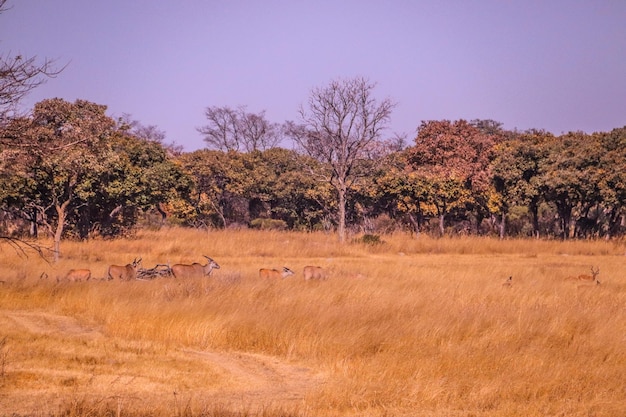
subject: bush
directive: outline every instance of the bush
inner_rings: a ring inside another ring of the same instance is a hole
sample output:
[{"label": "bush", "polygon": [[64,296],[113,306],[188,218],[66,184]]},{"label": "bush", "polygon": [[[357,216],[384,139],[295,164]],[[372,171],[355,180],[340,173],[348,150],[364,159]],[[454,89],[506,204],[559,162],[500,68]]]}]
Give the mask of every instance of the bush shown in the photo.
[{"label": "bush", "polygon": [[251,221],[250,227],[254,229],[265,230],[287,230],[287,224],[284,220],[262,218],[258,218]]},{"label": "bush", "polygon": [[365,245],[376,246],[381,245],[385,243],[384,240],[381,239],[379,235],[370,234],[366,234],[361,237],[354,240],[354,243],[364,244]]}]

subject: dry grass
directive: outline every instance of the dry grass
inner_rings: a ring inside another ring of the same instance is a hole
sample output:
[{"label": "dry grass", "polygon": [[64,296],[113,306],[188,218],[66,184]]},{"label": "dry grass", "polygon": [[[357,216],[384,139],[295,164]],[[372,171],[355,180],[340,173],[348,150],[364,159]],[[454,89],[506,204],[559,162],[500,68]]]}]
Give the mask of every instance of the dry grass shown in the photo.
[{"label": "dry grass", "polygon": [[[61,415],[317,416],[425,415],[430,416],[626,416],[626,286],[623,242],[570,242],[479,239],[414,239],[401,235],[384,237],[385,244],[373,246],[357,244],[338,245],[333,235],[239,231],[201,232],[173,229],[141,233],[135,240],[63,242],[64,257],[53,266],[31,254],[26,260],[5,246],[0,253],[0,342],[0,361],[4,361],[4,374],[0,375],[0,414]],[[204,262],[203,254],[212,257],[222,266],[211,278],[183,281],[163,278],[149,282],[117,282],[57,283],[55,278],[71,268],[90,268],[94,277],[105,277],[107,264],[123,264],[140,255],[146,268],[159,263]],[[600,288],[580,288],[565,277],[587,273],[592,265],[600,267]],[[295,277],[277,281],[259,281],[259,267],[279,268],[285,265],[297,272]],[[331,272],[328,280],[304,282],[301,268],[318,264]],[[508,276],[513,276],[512,287],[501,286]],[[38,279],[44,270],[51,279]]]}]

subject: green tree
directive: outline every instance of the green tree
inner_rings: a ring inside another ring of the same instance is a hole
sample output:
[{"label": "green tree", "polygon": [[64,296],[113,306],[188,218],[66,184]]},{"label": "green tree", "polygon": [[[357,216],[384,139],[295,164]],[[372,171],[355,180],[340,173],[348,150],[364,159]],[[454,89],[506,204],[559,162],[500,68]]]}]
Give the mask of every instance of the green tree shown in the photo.
[{"label": "green tree", "polygon": [[161,215],[161,224],[165,222],[167,213],[166,208],[170,203],[187,199],[191,190],[192,180],[170,156],[159,140],[147,140],[122,131],[114,135],[109,142],[108,167],[102,178],[98,191],[90,203],[96,210],[102,234],[115,235],[133,227],[136,223],[140,213],[155,210]]},{"label": "green tree", "polygon": [[328,196],[333,194],[324,183],[318,182],[302,169],[303,165],[311,166],[317,163],[292,151],[281,148],[274,148],[261,152],[252,153],[255,169],[252,174],[255,178],[251,198],[262,204],[264,213],[253,213],[252,217],[266,216],[284,221],[289,228],[304,228],[311,229],[322,223],[324,216],[328,214],[327,209],[330,203]]},{"label": "green tree", "polygon": [[494,213],[499,213],[501,217],[500,226],[500,237],[504,238],[506,231],[506,217],[513,206],[526,206],[531,215],[533,235],[539,238],[539,206],[542,200],[542,195],[539,182],[543,161],[547,156],[547,144],[554,138],[550,133],[540,130],[530,130],[523,133],[512,135],[507,139],[497,144],[494,150],[495,156],[491,164],[491,169],[495,189],[499,196],[496,200],[493,209]]},{"label": "green tree", "polygon": [[599,202],[600,194],[598,172],[602,151],[595,136],[591,136],[580,132],[572,132],[553,139],[549,144],[548,153],[542,164],[541,188],[547,201],[554,203],[557,209],[561,238],[566,239],[573,237],[575,231],[571,226],[576,224],[577,217],[584,217],[591,207]]},{"label": "green tree", "polygon": [[407,159],[407,152],[394,152],[387,157],[374,179],[377,203],[393,218],[405,217],[416,236],[421,233],[426,217],[424,209],[427,199],[427,184],[425,178],[412,169]]},{"label": "green tree", "polygon": [[20,143],[12,147],[15,151],[11,161],[14,174],[26,178],[24,192],[24,206],[36,210],[40,219],[53,237],[55,262],[59,259],[61,240],[69,211],[80,200],[87,200],[93,193],[93,184],[105,168],[104,158],[107,141],[113,133],[114,121],[105,115],[106,107],[80,100],[72,104],[60,99],[50,99],[36,104],[31,118],[21,125]]},{"label": "green tree", "polygon": [[601,144],[603,153],[601,157],[600,168],[598,171],[598,186],[600,191],[600,195],[606,210],[607,222],[607,237],[612,237],[623,234],[622,220],[625,216],[624,209],[626,205],[626,127],[614,129],[607,133],[598,134]]},{"label": "green tree", "polygon": [[243,197],[253,185],[254,179],[250,174],[252,166],[243,154],[235,151],[226,152],[211,150],[199,150],[193,152],[180,155],[177,159],[186,173],[193,179],[193,190],[191,196],[191,205],[196,209],[192,224],[199,225],[208,225],[226,228],[232,223],[247,221],[248,203]]}]

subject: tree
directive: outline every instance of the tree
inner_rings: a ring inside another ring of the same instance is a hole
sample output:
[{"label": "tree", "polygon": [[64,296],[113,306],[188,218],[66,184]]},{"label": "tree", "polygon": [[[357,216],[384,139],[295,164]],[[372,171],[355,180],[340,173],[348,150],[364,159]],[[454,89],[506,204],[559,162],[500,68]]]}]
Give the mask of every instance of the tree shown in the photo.
[{"label": "tree", "polygon": [[383,206],[392,218],[401,216],[406,218],[410,224],[416,236],[420,234],[424,224],[425,216],[423,207],[427,200],[427,193],[428,187],[426,179],[411,168],[407,161],[407,151],[391,153],[386,159],[375,179],[376,195],[377,204]]},{"label": "tree", "polygon": [[227,106],[221,107],[214,106],[206,108],[205,115],[210,124],[197,129],[204,137],[204,141],[212,148],[224,151],[240,151],[244,152],[261,151],[275,147],[279,143],[281,138],[280,134],[281,130],[278,124],[270,123],[265,117],[265,110],[257,114],[247,112],[244,106],[233,109]]},{"label": "tree", "polygon": [[601,197],[607,213],[607,237],[613,237],[619,235],[625,224],[623,220],[625,214],[623,209],[626,205],[626,127],[614,129],[607,133],[599,134],[604,152],[600,164],[601,168],[598,173]]},{"label": "tree", "polygon": [[586,217],[589,209],[600,201],[599,177],[600,162],[603,153],[597,136],[591,136],[581,132],[571,132],[554,139],[548,143],[548,153],[542,164],[541,188],[546,200],[555,204],[558,212],[561,237],[566,240],[574,236],[572,225],[576,223],[577,218]]},{"label": "tree", "polygon": [[114,121],[105,115],[106,107],[81,100],[71,103],[58,99],[49,99],[36,104],[31,118],[15,121],[19,126],[20,135],[12,140],[7,160],[11,160],[13,177],[20,176],[26,179],[22,200],[24,207],[35,211],[54,239],[54,259],[58,262],[60,251],[60,243],[69,213],[78,201],[88,200],[94,193],[93,184],[98,181],[98,176],[104,171],[106,143],[113,132]]},{"label": "tree", "polygon": [[408,160],[414,170],[425,179],[427,202],[433,206],[436,214],[439,218],[439,227],[440,235],[444,236],[445,228],[445,218],[453,210],[463,211],[468,205],[477,204],[476,196],[487,193],[491,182],[489,166],[493,145],[493,138],[476,127],[464,120],[459,120],[454,122],[444,121],[423,121],[418,129],[418,134],[415,140],[415,145],[408,149]]},{"label": "tree", "polygon": [[97,209],[102,234],[115,235],[135,226],[139,213],[154,210],[161,215],[161,225],[165,222],[167,216],[166,205],[174,201],[186,200],[189,196],[192,180],[184,173],[182,168],[168,156],[168,150],[158,141],[141,138],[123,131],[119,131],[110,139],[109,148],[108,167],[103,176],[101,184],[97,184],[97,193],[89,203]]},{"label": "tree", "polygon": [[[20,55],[7,55],[0,55],[0,121],[6,121],[7,116],[15,107],[18,102],[28,93],[46,81],[47,78],[57,76],[63,69],[56,69],[56,64],[54,60],[46,59],[40,62],[36,57],[27,57]],[[0,0],[0,14],[7,10],[5,6],[7,0]]]},{"label": "tree", "polygon": [[254,167],[248,155],[233,151],[227,152],[203,149],[181,155],[177,159],[185,171],[194,181],[193,191],[190,198],[191,204],[195,209],[195,213],[190,222],[195,225],[209,225],[226,228],[232,223],[237,222],[247,221],[248,203],[247,198],[249,191],[254,185],[254,178],[252,174]]},{"label": "tree", "polygon": [[290,123],[288,129],[289,134],[301,149],[312,158],[326,164],[311,171],[316,177],[331,184],[337,193],[338,221],[338,234],[340,243],[345,241],[346,227],[346,199],[348,192],[358,178],[366,173],[359,170],[361,161],[380,156],[381,135],[390,118],[394,103],[389,99],[384,99],[379,103],[373,96],[374,84],[363,78],[354,78],[343,80],[334,80],[327,87],[313,89],[308,100],[308,109],[300,107],[300,114],[303,124],[297,125]]},{"label": "tree", "polygon": [[505,237],[506,223],[506,217],[511,207],[516,206],[523,206],[527,207],[532,219],[532,232],[535,237],[539,238],[539,206],[543,196],[540,190],[539,181],[543,161],[547,156],[547,144],[554,138],[550,133],[539,130],[531,130],[515,135],[495,146],[495,156],[491,164],[494,186],[500,198],[497,211],[501,216],[500,231],[500,238]]},{"label": "tree", "polygon": [[305,164],[313,164],[318,163],[305,156],[299,155],[295,152],[281,148],[274,148],[261,152],[255,152],[250,154],[254,159],[254,170],[249,174],[255,178],[251,196],[251,212],[255,207],[252,203],[257,202],[261,205],[262,212],[251,213],[251,218],[260,217],[269,217],[273,219],[284,221],[289,228],[306,228],[311,229],[320,225],[329,206],[327,197],[329,193],[325,183],[318,182],[300,168]]}]

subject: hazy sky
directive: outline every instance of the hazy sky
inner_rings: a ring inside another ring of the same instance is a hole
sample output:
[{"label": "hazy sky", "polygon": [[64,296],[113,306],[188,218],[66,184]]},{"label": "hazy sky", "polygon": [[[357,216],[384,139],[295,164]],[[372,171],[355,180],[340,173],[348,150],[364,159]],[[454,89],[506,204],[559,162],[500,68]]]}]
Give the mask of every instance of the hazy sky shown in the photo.
[{"label": "hazy sky", "polygon": [[298,120],[298,107],[307,102],[311,88],[326,86],[331,80],[363,76],[376,83],[375,96],[396,101],[388,133],[406,133],[411,143],[421,120],[495,119],[509,129],[542,128],[557,134],[569,131],[606,131],[626,125],[626,1],[622,0],[405,0],[317,0],[309,1],[287,0],[167,0],[8,0],[11,9],[0,15],[0,52],[58,59],[59,64],[68,64],[62,74],[31,93],[24,103],[26,108],[45,98],[83,99],[108,106],[108,115],[115,117],[127,113],[145,125],[155,125],[166,133],[168,142],[175,142],[189,151],[206,147],[196,128],[206,124],[205,107],[246,105],[251,113],[265,110],[268,121]]}]

